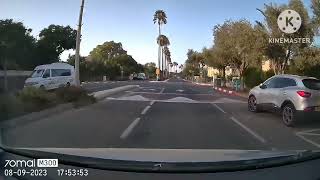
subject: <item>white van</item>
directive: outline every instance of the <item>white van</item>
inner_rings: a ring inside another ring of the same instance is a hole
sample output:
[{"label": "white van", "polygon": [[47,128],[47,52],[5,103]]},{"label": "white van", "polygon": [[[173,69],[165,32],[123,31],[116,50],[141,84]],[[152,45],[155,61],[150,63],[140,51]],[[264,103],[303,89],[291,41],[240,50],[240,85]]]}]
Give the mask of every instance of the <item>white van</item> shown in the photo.
[{"label": "white van", "polygon": [[73,85],[75,84],[74,67],[66,63],[51,63],[53,64],[49,64],[41,65],[36,67],[31,75],[25,82],[25,87],[32,86],[39,88],[42,88],[48,90],[55,89],[61,87]]}]

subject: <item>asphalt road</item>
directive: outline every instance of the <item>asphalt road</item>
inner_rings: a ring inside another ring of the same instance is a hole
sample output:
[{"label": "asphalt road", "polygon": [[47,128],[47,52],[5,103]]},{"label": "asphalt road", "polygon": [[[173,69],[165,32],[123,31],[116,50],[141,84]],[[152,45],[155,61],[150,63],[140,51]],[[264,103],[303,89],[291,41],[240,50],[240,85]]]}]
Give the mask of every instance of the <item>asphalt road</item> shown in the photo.
[{"label": "asphalt road", "polygon": [[181,79],[172,79],[166,82],[139,81],[123,82],[89,83],[83,86],[91,92],[129,84],[139,84],[140,88],[126,91],[108,98],[93,105],[69,111],[9,129],[4,129],[4,143],[10,146],[19,147],[48,147],[71,148],[100,148],[104,147],[123,148],[173,148],[208,149],[285,150],[320,149],[320,122],[306,122],[294,128],[290,128],[283,125],[278,115],[267,113],[252,113],[247,111],[246,99],[217,92],[212,87],[197,85]]}]

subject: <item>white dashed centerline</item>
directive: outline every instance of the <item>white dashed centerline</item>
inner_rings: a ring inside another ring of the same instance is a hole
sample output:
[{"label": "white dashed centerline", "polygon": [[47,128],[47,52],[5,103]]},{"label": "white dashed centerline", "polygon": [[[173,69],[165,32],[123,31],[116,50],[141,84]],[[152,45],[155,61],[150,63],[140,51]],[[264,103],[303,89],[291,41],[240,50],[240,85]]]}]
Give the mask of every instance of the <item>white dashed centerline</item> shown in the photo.
[{"label": "white dashed centerline", "polygon": [[160,92],[160,94],[163,93],[165,88],[162,88]]},{"label": "white dashed centerline", "polygon": [[237,118],[232,117],[230,119],[241,127],[245,130],[255,138],[259,141],[263,143],[266,143],[266,140],[259,135],[255,132],[240,122],[236,119]]},{"label": "white dashed centerline", "polygon": [[130,134],[136,125],[139,123],[140,119],[141,118],[136,118],[123,132],[120,137],[122,139],[126,139]]},{"label": "white dashed centerline", "polygon": [[146,114],[146,112],[152,107],[150,106],[146,106],[142,112],[141,113],[142,115]]},{"label": "white dashed centerline", "polygon": [[213,107],[214,106],[223,113],[225,113],[226,115],[226,113],[222,108],[217,105],[212,103]]}]

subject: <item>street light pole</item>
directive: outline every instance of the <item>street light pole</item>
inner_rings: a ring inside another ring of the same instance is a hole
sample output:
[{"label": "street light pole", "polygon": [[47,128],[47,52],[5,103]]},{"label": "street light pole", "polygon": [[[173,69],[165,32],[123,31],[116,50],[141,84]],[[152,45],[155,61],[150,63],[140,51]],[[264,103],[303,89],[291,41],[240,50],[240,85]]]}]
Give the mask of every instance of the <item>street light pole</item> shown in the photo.
[{"label": "street light pole", "polygon": [[80,51],[81,32],[82,22],[83,11],[84,5],[84,1],[86,0],[81,0],[80,12],[79,17],[78,27],[77,31],[76,44],[75,63],[75,80],[76,86],[80,86],[80,80],[79,67]]}]

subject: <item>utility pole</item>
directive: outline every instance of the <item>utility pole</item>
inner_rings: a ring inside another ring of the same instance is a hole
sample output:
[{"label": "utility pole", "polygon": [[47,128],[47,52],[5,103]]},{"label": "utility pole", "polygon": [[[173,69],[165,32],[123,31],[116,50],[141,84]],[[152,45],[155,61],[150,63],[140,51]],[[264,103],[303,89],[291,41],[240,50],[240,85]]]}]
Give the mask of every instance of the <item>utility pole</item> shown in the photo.
[{"label": "utility pole", "polygon": [[75,76],[76,86],[80,86],[80,80],[79,67],[80,51],[81,32],[82,22],[83,11],[84,5],[84,1],[86,0],[81,0],[80,12],[79,17],[78,27],[77,32],[76,42],[76,46],[75,63]]}]

